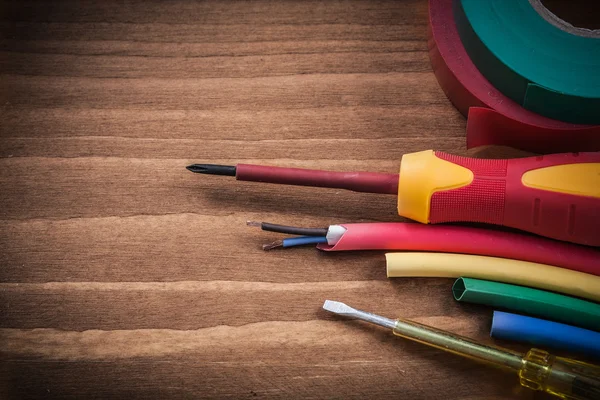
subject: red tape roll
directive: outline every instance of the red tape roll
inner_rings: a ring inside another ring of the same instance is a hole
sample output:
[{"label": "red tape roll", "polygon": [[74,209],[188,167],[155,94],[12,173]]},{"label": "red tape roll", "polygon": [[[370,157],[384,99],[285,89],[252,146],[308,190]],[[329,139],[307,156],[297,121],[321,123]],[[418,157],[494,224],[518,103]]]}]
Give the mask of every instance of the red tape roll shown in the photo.
[{"label": "red tape roll", "polygon": [[600,151],[600,126],[578,125],[550,119],[527,110],[495,89],[472,63],[461,42],[455,23],[451,0],[429,0],[429,53],[436,78],[447,96],[456,108],[467,117],[467,149],[484,145],[502,145],[540,153],[591,151]]}]

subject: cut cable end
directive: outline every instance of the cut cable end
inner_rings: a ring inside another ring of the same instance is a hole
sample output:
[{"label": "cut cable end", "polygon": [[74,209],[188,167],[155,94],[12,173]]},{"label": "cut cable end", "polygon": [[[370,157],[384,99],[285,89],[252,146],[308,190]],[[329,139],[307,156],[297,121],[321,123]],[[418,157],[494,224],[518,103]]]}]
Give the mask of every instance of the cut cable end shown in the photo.
[{"label": "cut cable end", "polygon": [[283,247],[283,242],[282,240],[278,240],[268,244],[263,245],[262,247],[264,251],[268,251],[279,247]]}]

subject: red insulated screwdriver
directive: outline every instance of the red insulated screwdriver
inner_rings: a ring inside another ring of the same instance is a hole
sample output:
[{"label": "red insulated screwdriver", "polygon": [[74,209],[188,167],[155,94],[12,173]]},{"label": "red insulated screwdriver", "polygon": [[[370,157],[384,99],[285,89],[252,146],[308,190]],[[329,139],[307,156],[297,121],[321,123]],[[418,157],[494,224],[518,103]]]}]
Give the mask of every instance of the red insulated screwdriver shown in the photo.
[{"label": "red insulated screwdriver", "polygon": [[511,159],[480,159],[464,157],[430,150],[403,155],[399,174],[363,172],[339,172],[242,164],[227,166],[208,164],[196,164],[186,167],[192,172],[217,175],[235,176],[237,180],[346,189],[355,191],[398,195],[398,214],[422,223],[475,222],[507,226],[555,239],[591,246],[600,246],[600,152],[570,153]]}]

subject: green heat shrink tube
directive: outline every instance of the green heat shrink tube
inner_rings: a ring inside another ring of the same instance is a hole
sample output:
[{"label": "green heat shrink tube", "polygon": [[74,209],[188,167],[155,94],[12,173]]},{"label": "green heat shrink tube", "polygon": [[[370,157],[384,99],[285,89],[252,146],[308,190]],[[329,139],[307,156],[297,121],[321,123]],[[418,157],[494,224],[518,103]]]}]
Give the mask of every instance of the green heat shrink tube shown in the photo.
[{"label": "green heat shrink tube", "polygon": [[456,280],[452,288],[454,298],[459,301],[488,305],[497,308],[506,309],[565,323],[600,332],[600,304],[576,298],[555,293],[527,287],[491,281],[461,277]]}]

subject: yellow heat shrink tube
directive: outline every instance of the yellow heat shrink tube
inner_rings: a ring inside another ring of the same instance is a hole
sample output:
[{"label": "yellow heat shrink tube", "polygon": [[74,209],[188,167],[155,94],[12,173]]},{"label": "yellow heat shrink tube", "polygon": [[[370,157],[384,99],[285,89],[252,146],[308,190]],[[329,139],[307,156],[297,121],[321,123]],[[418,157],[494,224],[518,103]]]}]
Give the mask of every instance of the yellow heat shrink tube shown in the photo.
[{"label": "yellow heat shrink tube", "polygon": [[452,278],[465,277],[495,281],[537,288],[571,295],[595,301],[600,303],[600,277],[593,275],[543,264],[493,257],[457,254],[411,252],[386,253],[387,277],[445,277]]}]

